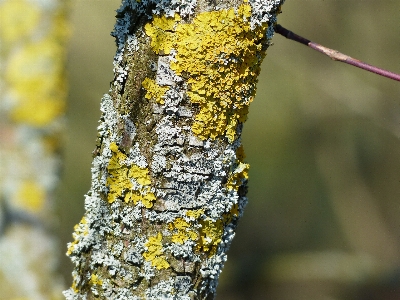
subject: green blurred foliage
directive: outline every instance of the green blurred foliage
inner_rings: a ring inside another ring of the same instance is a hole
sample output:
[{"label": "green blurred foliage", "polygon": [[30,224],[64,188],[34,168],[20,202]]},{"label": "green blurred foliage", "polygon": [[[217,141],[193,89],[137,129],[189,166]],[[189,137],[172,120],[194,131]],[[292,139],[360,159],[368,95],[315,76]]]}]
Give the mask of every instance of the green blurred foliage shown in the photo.
[{"label": "green blurred foliage", "polygon": [[[249,203],[229,253],[229,259],[221,278],[217,299],[242,299],[307,300],[332,299],[379,300],[400,299],[400,175],[400,114],[399,83],[332,60],[306,47],[276,35],[263,65],[257,96],[250,109],[249,119],[245,125],[243,137],[247,160],[250,164]],[[70,242],[73,225],[79,221],[83,213],[83,195],[89,190],[91,153],[94,148],[101,95],[106,92],[113,77],[112,60],[115,50],[113,38],[109,35],[114,23],[114,10],[119,6],[120,0],[76,0],[71,15],[74,33],[70,46],[68,70],[70,85],[67,138],[65,144],[65,167],[59,201],[62,243]],[[301,1],[287,0],[278,21],[284,26],[314,41],[380,67],[400,73],[400,1],[349,1],[345,0]],[[69,281],[72,266],[67,258],[63,258],[62,268]]]}]

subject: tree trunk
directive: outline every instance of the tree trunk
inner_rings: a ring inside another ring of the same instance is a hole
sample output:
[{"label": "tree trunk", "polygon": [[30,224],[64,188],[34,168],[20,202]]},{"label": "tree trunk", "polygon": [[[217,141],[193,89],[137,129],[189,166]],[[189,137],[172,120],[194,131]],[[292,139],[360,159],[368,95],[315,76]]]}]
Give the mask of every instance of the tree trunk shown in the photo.
[{"label": "tree trunk", "polygon": [[68,34],[66,23],[66,1],[62,0],[33,1],[21,0],[2,0],[0,4],[0,146],[0,299],[61,299],[63,287],[60,276],[56,272],[58,257],[57,241],[54,236],[54,191],[58,182],[59,166],[59,148],[66,95],[65,71],[65,45]]},{"label": "tree trunk", "polygon": [[114,59],[114,77],[109,93],[102,98],[101,107],[102,115],[98,129],[97,146],[93,153],[92,184],[85,201],[86,214],[75,228],[74,241],[69,244],[68,253],[75,265],[72,288],[64,292],[67,299],[211,299],[215,297],[218,278],[227,258],[226,254],[247,201],[246,195],[249,164],[245,163],[240,137],[249,106],[255,95],[256,85],[261,63],[273,32],[273,26],[283,0],[221,1],[125,1],[117,12],[117,23],[112,34],[116,38],[118,50]]}]

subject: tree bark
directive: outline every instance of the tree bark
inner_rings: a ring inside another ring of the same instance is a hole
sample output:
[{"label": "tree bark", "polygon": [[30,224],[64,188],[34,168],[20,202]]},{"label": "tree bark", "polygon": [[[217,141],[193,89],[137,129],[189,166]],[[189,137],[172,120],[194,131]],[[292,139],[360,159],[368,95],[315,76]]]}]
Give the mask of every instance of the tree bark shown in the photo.
[{"label": "tree bark", "polygon": [[109,93],[103,96],[101,103],[102,111],[92,169],[92,186],[85,199],[86,213],[76,228],[67,253],[75,264],[72,287],[63,294],[69,299],[211,299],[215,297],[218,278],[227,258],[226,254],[247,201],[246,195],[249,164],[245,163],[240,137],[249,106],[255,96],[257,77],[283,0],[267,1],[166,1],[131,1],[125,0],[117,12],[117,21],[112,34],[116,39],[118,49],[114,59],[114,76]]},{"label": "tree bark", "polygon": [[65,62],[66,55],[65,46],[68,35],[68,27],[66,23],[66,0],[31,0],[1,0],[0,5],[0,232],[0,299],[61,299],[63,286],[60,274],[56,273],[58,257],[58,244],[54,234],[54,193],[58,180],[60,160],[59,153],[66,95]]}]

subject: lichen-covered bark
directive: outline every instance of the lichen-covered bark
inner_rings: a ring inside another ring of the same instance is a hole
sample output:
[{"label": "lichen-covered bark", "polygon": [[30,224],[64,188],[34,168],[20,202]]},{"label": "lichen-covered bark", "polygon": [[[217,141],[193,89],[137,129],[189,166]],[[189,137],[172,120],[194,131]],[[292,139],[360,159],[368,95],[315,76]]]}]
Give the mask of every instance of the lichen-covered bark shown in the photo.
[{"label": "lichen-covered bark", "polygon": [[67,0],[0,0],[0,299],[60,299],[62,290],[61,278],[56,272],[58,253],[57,242],[53,234],[54,216],[54,194],[59,174],[59,148],[66,94],[66,86],[64,74],[65,64],[65,45],[68,34],[65,17]]},{"label": "lichen-covered bark", "polygon": [[75,265],[72,288],[64,292],[67,299],[214,299],[219,275],[227,258],[226,254],[247,200],[246,195],[249,164],[245,163],[240,137],[242,126],[255,93],[260,66],[273,33],[273,25],[283,0],[216,1],[212,2],[191,0],[171,1],[131,1],[125,0],[117,13],[117,23],[113,32],[118,48],[114,61],[115,76],[109,92],[101,101],[102,114],[92,168],[92,186],[85,199],[86,214],[75,228],[74,241],[68,246],[68,253]]}]

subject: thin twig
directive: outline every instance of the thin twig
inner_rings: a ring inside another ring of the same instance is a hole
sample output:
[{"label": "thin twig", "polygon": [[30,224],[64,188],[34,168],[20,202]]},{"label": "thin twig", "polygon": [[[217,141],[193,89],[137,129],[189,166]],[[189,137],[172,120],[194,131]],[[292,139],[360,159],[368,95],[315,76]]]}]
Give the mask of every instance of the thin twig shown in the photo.
[{"label": "thin twig", "polygon": [[339,52],[339,51],[328,48],[317,43],[313,42],[290,31],[278,24],[275,27],[275,32],[280,34],[287,38],[295,41],[305,45],[326,55],[330,57],[331,59],[349,64],[357,67],[377,74],[400,82],[400,75],[368,64]]}]

